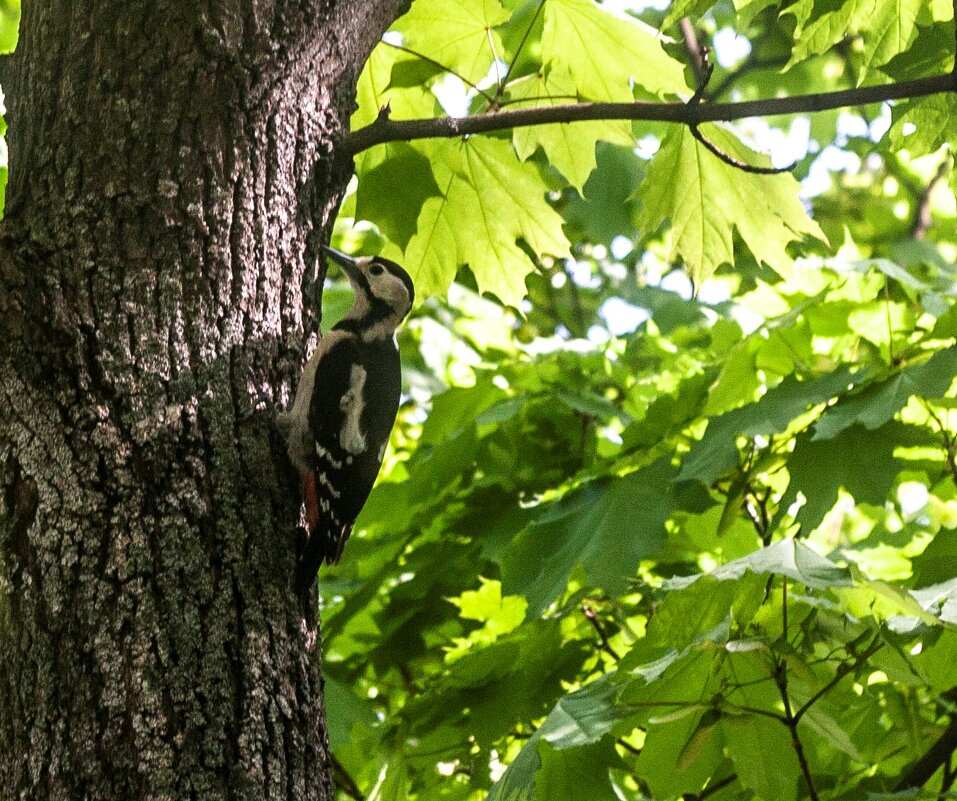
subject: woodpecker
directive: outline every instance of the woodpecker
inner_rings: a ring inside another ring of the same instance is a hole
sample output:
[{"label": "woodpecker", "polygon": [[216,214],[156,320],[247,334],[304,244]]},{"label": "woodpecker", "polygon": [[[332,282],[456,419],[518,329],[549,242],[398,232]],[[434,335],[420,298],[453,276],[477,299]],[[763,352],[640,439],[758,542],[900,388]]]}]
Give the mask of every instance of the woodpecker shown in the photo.
[{"label": "woodpecker", "polygon": [[327,257],[343,269],[356,296],[349,312],[322,338],[303,371],[291,411],[282,415],[279,421],[287,431],[288,455],[302,479],[308,535],[297,570],[296,586],[299,593],[306,593],[322,563],[337,564],[358,514],[367,499],[379,471],[399,405],[401,386],[400,358],[395,332],[414,304],[414,285],[408,273],[395,262],[379,257],[353,258],[323,245]]}]

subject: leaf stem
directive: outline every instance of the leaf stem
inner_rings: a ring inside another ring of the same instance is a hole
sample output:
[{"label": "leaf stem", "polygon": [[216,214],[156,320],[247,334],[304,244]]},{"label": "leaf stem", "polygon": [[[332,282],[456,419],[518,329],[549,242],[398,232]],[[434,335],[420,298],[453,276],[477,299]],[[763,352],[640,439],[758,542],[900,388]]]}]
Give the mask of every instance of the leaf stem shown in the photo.
[{"label": "leaf stem", "polygon": [[711,795],[717,792],[737,780],[737,774],[732,773],[724,778],[709,785],[699,793],[683,796],[688,801],[702,801]]},{"label": "leaf stem", "polygon": [[808,797],[813,801],[819,801],[819,797],[814,780],[798,730],[798,722],[792,710],[787,687],[787,669],[785,660],[781,657],[777,663],[775,671],[775,679],[784,708],[784,722],[790,733],[792,745],[798,760],[801,771],[808,789]]},{"label": "leaf stem", "polygon": [[[498,55],[496,52],[492,35],[491,28],[486,28],[486,35],[496,72],[496,84],[499,88],[502,84],[502,80],[500,72],[499,61]],[[496,99],[498,95],[498,89],[496,92]]]},{"label": "leaf stem", "polygon": [[788,641],[788,581],[786,576],[782,576],[782,639],[786,644]]},{"label": "leaf stem", "polygon": [[338,781],[336,782],[338,789],[355,801],[365,801],[365,796],[359,788],[353,777],[349,773],[335,755],[330,753],[331,762]]},{"label": "leaf stem", "polygon": [[707,52],[700,44],[694,26],[689,17],[685,16],[680,19],[679,28],[691,61],[692,68],[698,86],[707,83],[708,73],[708,68],[706,64]]},{"label": "leaf stem", "polygon": [[510,64],[505,74],[499,83],[495,96],[496,100],[499,100],[509,79],[521,53],[544,5],[545,0],[540,0],[533,16],[528,26],[521,39]]},{"label": "leaf stem", "polygon": [[957,747],[957,717],[952,717],[947,727],[940,736],[931,746],[926,753],[911,766],[902,777],[895,788],[895,792],[900,792],[912,788],[920,788],[949,760]]},{"label": "leaf stem", "polygon": [[641,748],[632,745],[622,738],[616,738],[616,744],[632,754],[637,756],[641,754]]},{"label": "leaf stem", "polygon": [[[495,101],[493,97],[483,90],[477,85],[452,69],[426,55],[405,46],[389,42],[383,39],[381,43],[393,48],[409,54],[429,63],[443,71],[456,77],[472,89],[477,92],[488,102],[490,106],[495,106]],[[388,115],[385,115],[385,120],[388,121]]]},{"label": "leaf stem", "polygon": [[813,705],[825,695],[847,676],[853,672],[866,660],[883,647],[883,643],[878,642],[876,637],[867,648],[855,661],[842,663],[836,670],[833,678],[809,698],[797,711],[794,715],[794,721],[796,725]]},{"label": "leaf stem", "polygon": [[608,637],[594,609],[586,604],[582,604],[582,608],[583,614],[595,630],[599,637],[601,644],[601,649],[610,655],[615,661],[619,661],[621,658],[611,645]]},{"label": "leaf stem", "polygon": [[957,485],[957,443],[942,420],[925,399],[921,398],[921,402],[930,417],[939,429],[943,442],[948,467],[953,481]]},{"label": "leaf stem", "polygon": [[911,237],[915,239],[923,239],[932,223],[931,197],[935,188],[947,175],[950,169],[950,154],[945,154],[934,175],[920,193],[917,204],[910,233]]}]

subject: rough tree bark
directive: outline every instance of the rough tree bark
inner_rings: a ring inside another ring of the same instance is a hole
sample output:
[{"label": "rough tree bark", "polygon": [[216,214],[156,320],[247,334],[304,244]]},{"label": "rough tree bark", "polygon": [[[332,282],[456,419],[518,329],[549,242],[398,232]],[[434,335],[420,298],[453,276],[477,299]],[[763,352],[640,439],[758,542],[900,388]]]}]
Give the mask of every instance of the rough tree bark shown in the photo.
[{"label": "rough tree bark", "polygon": [[264,399],[287,400],[317,321],[302,309],[303,288],[321,273],[316,244],[326,235],[352,166],[335,152],[353,105],[355,79],[373,45],[406,3],[392,0],[49,0],[25,3],[18,52],[4,72],[9,121],[10,181],[0,239],[0,799],[329,799],[332,795],[316,634],[291,592],[299,500]]}]

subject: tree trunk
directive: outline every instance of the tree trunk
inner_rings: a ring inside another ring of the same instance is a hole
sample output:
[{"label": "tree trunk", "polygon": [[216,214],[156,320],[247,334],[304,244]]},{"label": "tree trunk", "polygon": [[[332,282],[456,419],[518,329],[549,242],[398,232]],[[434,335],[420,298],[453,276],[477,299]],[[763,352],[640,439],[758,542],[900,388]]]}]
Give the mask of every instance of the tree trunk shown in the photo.
[{"label": "tree trunk", "polygon": [[9,120],[10,179],[0,247],[0,791],[2,799],[331,799],[317,632],[292,593],[300,496],[273,425],[273,406],[286,403],[315,330],[315,316],[302,308],[303,289],[325,273],[316,246],[327,235],[352,164],[335,153],[353,103],[355,78],[374,43],[400,11],[401,0],[49,0],[25,3],[18,50],[5,83]]}]

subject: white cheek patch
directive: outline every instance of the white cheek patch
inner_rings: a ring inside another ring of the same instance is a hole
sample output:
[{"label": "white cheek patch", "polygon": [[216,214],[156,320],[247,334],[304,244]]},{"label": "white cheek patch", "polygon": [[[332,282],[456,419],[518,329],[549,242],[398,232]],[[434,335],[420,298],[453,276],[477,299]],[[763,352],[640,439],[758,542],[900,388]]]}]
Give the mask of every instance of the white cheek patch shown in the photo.
[{"label": "white cheek patch", "polygon": [[361,429],[361,419],[364,408],[363,397],[364,386],[367,374],[364,368],[360,365],[353,365],[351,369],[350,388],[343,396],[340,403],[340,408],[344,415],[344,420],[340,435],[340,445],[348,454],[357,455],[365,451],[366,447],[365,436]]}]

